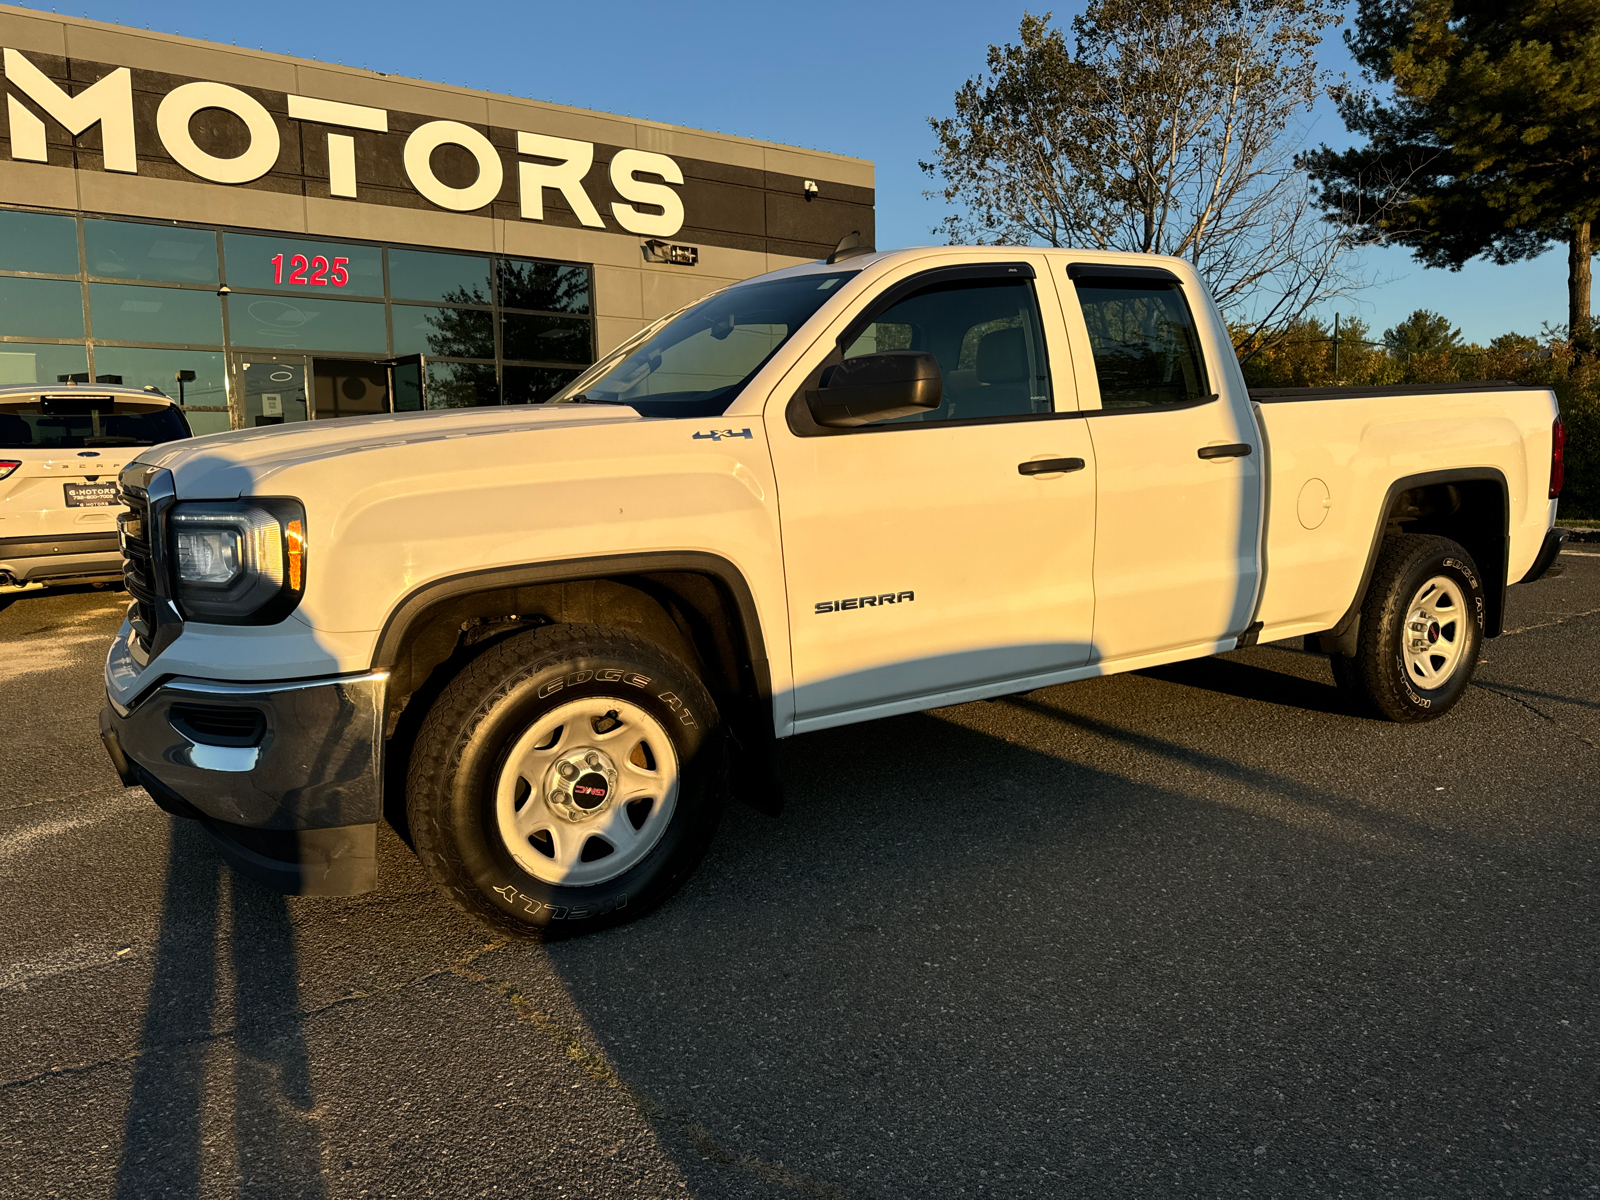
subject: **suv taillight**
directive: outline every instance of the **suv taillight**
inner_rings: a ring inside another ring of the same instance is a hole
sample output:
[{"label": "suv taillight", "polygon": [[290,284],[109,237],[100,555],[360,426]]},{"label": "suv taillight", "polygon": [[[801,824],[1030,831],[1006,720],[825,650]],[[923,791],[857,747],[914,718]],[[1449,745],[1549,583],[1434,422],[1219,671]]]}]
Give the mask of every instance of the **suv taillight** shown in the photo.
[{"label": "suv taillight", "polygon": [[0,480],[5,479],[17,469],[22,463],[17,460],[6,460],[0,459]]},{"label": "suv taillight", "polygon": [[1564,457],[1566,433],[1563,421],[1559,416],[1553,421],[1549,493],[1549,498],[1554,499],[1559,497],[1564,483]]}]

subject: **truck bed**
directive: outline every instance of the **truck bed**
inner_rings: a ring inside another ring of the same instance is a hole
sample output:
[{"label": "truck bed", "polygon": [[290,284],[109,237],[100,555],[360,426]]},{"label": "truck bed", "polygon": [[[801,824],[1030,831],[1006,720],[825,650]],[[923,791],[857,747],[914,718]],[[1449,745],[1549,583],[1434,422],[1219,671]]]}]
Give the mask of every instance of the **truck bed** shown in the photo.
[{"label": "truck bed", "polygon": [[1490,633],[1497,631],[1503,586],[1518,582],[1534,563],[1555,513],[1548,494],[1555,398],[1550,390],[1502,381],[1426,386],[1251,389],[1250,394],[1262,432],[1267,470],[1267,492],[1262,551],[1264,574],[1258,615],[1264,640],[1335,629],[1349,614],[1397,503],[1410,515],[1398,529],[1448,535],[1468,548],[1484,577]]}]

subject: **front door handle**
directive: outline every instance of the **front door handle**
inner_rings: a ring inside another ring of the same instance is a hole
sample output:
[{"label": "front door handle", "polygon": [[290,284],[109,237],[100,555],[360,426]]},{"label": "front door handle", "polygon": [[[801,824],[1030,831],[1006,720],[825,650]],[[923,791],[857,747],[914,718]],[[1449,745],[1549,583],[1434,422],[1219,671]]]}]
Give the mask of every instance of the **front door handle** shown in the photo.
[{"label": "front door handle", "polygon": [[1025,476],[1070,472],[1084,469],[1086,464],[1083,458],[1069,457],[1032,460],[1018,464],[1018,473]]},{"label": "front door handle", "polygon": [[1236,444],[1208,446],[1202,447],[1197,451],[1200,459],[1211,459],[1249,456],[1252,452],[1252,447],[1248,444],[1238,443]]}]

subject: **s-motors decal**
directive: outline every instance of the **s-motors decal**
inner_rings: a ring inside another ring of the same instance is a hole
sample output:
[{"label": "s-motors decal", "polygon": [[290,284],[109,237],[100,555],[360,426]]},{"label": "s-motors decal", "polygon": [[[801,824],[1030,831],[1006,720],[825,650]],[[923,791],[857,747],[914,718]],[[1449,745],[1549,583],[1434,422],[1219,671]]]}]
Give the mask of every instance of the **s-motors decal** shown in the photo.
[{"label": "s-motors decal", "polygon": [[818,615],[915,601],[914,591],[906,590],[895,593],[890,593],[816,602],[814,606],[814,613]]},{"label": "s-motors decal", "polygon": [[739,430],[727,429],[694,432],[692,436],[693,440],[706,440],[719,441],[725,438],[729,439],[742,438],[753,441],[753,435],[750,428],[747,427]]}]

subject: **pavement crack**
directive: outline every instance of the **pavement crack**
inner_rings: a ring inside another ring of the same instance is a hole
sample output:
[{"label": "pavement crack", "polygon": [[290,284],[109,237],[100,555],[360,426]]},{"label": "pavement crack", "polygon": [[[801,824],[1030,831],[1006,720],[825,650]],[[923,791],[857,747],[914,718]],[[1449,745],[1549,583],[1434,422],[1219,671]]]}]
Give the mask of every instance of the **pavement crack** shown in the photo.
[{"label": "pavement crack", "polygon": [[354,991],[317,1006],[279,1015],[269,1020],[242,1025],[236,1023],[190,1037],[163,1040],[125,1053],[95,1060],[53,1066],[27,1075],[0,1081],[0,1094],[50,1079],[86,1074],[109,1067],[125,1064],[148,1056],[229,1039],[239,1035],[278,1025],[303,1022],[335,1009],[389,992],[401,991],[432,979],[457,973],[484,955],[505,945],[504,940],[485,944],[453,963],[371,991]]},{"label": "pavement crack", "polygon": [[1545,622],[1502,631],[1500,637],[1508,637],[1535,630],[1553,627],[1592,616],[1600,615],[1600,608],[1567,615]]},{"label": "pavement crack", "polygon": [[1584,744],[1592,750],[1600,751],[1600,744],[1572,729],[1556,717],[1546,712],[1527,700],[1497,685],[1475,680],[1472,685],[1514,703],[1553,725],[1566,736]]},{"label": "pavement crack", "polygon": [[538,1010],[511,984],[472,969],[464,963],[450,969],[458,977],[478,985],[508,1003],[516,1015],[560,1047],[574,1064],[591,1078],[618,1092],[644,1119],[665,1122],[678,1130],[702,1158],[715,1163],[738,1167],[766,1182],[818,1200],[848,1200],[848,1194],[834,1184],[808,1178],[779,1163],[729,1149],[703,1126],[684,1113],[665,1108],[632,1083],[628,1082],[598,1053],[585,1046],[578,1034]]}]

